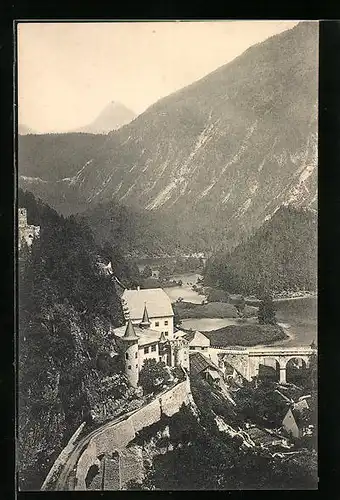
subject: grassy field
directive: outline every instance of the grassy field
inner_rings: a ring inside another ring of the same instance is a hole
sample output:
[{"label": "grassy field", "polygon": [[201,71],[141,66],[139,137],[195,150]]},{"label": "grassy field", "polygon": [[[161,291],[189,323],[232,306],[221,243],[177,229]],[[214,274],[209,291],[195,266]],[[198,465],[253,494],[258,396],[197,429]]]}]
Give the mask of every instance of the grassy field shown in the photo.
[{"label": "grassy field", "polygon": [[[204,305],[187,302],[183,302],[181,303],[177,303],[174,305],[177,313],[181,319],[200,318],[238,318],[237,310],[235,306],[231,304],[220,302],[211,302]],[[244,316],[248,318],[257,315],[257,308],[250,306],[245,306]]]},{"label": "grassy field", "polygon": [[211,340],[211,347],[224,347],[233,345],[246,346],[253,346],[259,344],[264,344],[269,343],[287,338],[287,336],[282,328],[279,326],[252,324],[246,324],[242,325],[228,326],[217,330],[201,332]]}]

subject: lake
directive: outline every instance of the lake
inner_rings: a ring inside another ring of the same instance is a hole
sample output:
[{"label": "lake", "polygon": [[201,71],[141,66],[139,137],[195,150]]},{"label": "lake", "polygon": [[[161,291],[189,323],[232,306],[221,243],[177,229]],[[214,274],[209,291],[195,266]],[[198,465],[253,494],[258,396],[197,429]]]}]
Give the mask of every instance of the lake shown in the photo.
[{"label": "lake", "polygon": [[[299,346],[310,345],[313,340],[317,341],[317,297],[307,297],[303,298],[282,300],[275,302],[277,319],[279,324],[284,328],[290,338],[276,342],[270,345]],[[164,289],[169,296],[173,303],[180,297],[185,301],[200,304],[205,297],[190,289],[193,283],[194,285],[200,276],[199,274],[184,274],[171,277],[177,281],[182,279],[183,285],[180,287],[166,288]],[[237,318],[190,318],[182,321],[183,328],[204,331],[209,331],[232,325],[239,324]]]},{"label": "lake", "polygon": [[190,274],[184,274],[174,275],[170,278],[176,281],[182,280],[183,285],[174,287],[164,288],[164,290],[170,298],[173,303],[180,297],[182,297],[184,301],[199,304],[205,299],[205,295],[199,295],[198,293],[191,289],[191,285],[196,284],[198,278],[201,278],[201,274],[194,273]]},{"label": "lake", "polygon": [[201,331],[209,331],[219,329],[227,326],[240,324],[237,318],[196,318],[191,318],[189,319],[183,319],[181,325],[185,329],[191,329]]}]

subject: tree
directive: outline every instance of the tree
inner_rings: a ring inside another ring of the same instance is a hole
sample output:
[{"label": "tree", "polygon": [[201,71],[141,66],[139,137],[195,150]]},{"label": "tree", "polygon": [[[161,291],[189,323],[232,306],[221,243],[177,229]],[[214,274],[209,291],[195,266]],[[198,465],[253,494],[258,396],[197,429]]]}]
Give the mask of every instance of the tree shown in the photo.
[{"label": "tree", "polygon": [[154,392],[158,387],[165,383],[169,382],[169,373],[166,368],[166,364],[163,362],[158,362],[154,359],[146,359],[140,372],[139,377],[139,383],[142,387],[145,394],[150,394]]},{"label": "tree", "polygon": [[244,297],[242,296],[239,300],[237,304],[235,304],[235,305],[237,312],[238,315],[241,319],[244,316],[245,306],[246,305]]},{"label": "tree", "polygon": [[274,303],[271,297],[269,296],[265,296],[261,301],[259,307],[258,314],[258,318],[259,324],[269,324],[274,325],[277,323],[276,318],[276,311]]},{"label": "tree", "polygon": [[152,275],[152,270],[150,266],[146,265],[142,273],[142,278],[146,279],[147,278],[151,277]]},{"label": "tree", "polygon": [[181,319],[177,309],[176,308],[174,304],[173,307],[174,315],[173,319],[175,328],[176,326],[180,326],[181,322]]}]

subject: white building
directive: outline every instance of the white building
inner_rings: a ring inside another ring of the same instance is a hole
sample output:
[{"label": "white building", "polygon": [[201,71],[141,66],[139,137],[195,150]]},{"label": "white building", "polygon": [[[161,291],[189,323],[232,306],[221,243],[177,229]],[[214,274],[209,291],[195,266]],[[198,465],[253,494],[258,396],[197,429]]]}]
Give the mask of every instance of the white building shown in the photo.
[{"label": "white building", "polygon": [[[132,387],[138,387],[139,373],[146,359],[153,359],[158,362],[162,361],[170,367],[179,366],[189,370],[189,352],[188,341],[183,338],[175,337],[173,327],[173,312],[170,300],[163,290],[159,289],[146,290],[125,290],[122,299],[125,317],[127,324],[113,330],[116,343],[121,354],[124,358],[125,373]],[[143,301],[147,296],[150,300],[153,317],[149,313],[149,302]],[[142,314],[138,313],[141,298],[143,299]],[[157,296],[160,300],[158,309],[156,300]],[[157,293],[139,293],[142,292],[156,292]],[[138,292],[132,294],[127,292]],[[165,300],[164,294],[168,300]]]},{"label": "white building", "polygon": [[173,319],[174,315],[170,299],[163,289],[159,288],[153,289],[125,290],[122,296],[122,300],[124,315],[126,320],[131,319],[133,325],[138,325],[142,320],[145,305],[147,305],[148,316],[150,323],[150,328],[164,334],[165,337],[169,339],[173,339],[174,329],[174,324]]},{"label": "white building", "polygon": [[188,341],[189,351],[198,351],[204,353],[208,355],[210,348],[210,339],[200,332],[199,331],[185,332],[179,330],[174,334],[178,337],[184,338]]}]

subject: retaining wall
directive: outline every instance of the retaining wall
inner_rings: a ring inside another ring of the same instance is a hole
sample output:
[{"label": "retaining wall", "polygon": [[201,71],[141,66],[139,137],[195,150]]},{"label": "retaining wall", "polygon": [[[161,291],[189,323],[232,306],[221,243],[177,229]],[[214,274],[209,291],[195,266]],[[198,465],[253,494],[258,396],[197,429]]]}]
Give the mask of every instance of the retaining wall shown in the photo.
[{"label": "retaining wall", "polygon": [[180,383],[156,397],[153,401],[139,409],[122,421],[106,427],[91,438],[86,448],[79,458],[76,467],[76,479],[74,489],[83,491],[87,489],[85,481],[89,468],[97,462],[97,457],[103,454],[110,457],[116,450],[122,454],[128,443],[134,439],[139,431],[159,421],[162,415],[172,416],[179,411],[183,403],[187,406],[190,402],[190,382],[188,378],[185,381]]},{"label": "retaining wall", "polygon": [[47,476],[40,490],[46,490],[53,479],[53,478],[58,472],[65,464],[75,447],[76,446],[76,442],[81,432],[87,423],[83,422],[75,432],[70,439],[68,443],[64,449],[63,449],[54,463]]}]

